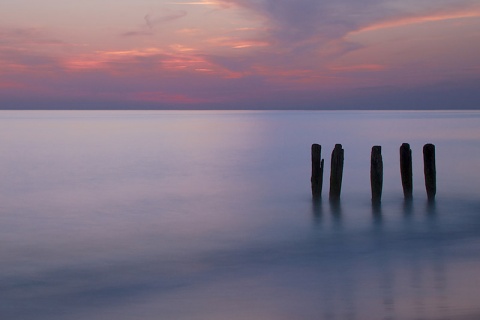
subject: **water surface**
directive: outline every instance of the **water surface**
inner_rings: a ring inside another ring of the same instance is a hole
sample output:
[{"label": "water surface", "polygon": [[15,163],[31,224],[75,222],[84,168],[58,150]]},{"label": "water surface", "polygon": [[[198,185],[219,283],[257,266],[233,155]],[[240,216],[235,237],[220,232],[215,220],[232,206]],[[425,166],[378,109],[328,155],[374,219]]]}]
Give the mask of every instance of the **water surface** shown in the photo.
[{"label": "water surface", "polygon": [[[1,111],[0,116],[0,312],[1,319],[146,319],[425,319],[479,319],[480,270],[480,203],[479,198],[480,112],[300,112],[49,111]],[[345,166],[341,203],[333,207],[328,201],[312,202],[310,188],[310,144],[321,143],[326,164],[323,199],[328,199],[329,158],[336,142],[345,148]],[[384,192],[380,209],[371,207],[369,177],[371,146],[381,144],[384,162]],[[434,142],[437,152],[437,202],[428,205],[424,188],[422,145]],[[412,144],[414,175],[414,200],[405,204],[400,181],[398,150],[403,141]]]}]

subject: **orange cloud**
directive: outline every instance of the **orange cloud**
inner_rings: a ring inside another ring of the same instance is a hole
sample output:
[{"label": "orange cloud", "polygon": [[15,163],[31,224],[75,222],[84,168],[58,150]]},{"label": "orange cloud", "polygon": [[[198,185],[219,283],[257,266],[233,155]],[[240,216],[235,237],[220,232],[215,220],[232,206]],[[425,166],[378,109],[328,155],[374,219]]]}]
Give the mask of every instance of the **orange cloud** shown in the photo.
[{"label": "orange cloud", "polygon": [[148,48],[150,49],[138,50],[112,51],[97,51],[91,54],[86,54],[74,57],[74,58],[66,60],[64,63],[65,68],[69,70],[76,71],[94,69],[100,69],[108,67],[108,63],[117,62],[124,62],[127,60],[137,57],[147,57],[164,53],[160,50],[155,48]]},{"label": "orange cloud", "polygon": [[215,46],[222,47],[227,47],[235,49],[239,49],[255,47],[263,47],[270,46],[269,42],[264,41],[254,40],[239,40],[234,38],[224,37],[218,37],[220,38],[215,38],[208,40],[208,42]]},{"label": "orange cloud", "polygon": [[480,10],[475,10],[473,11],[463,11],[451,13],[439,13],[430,15],[422,16],[407,17],[388,20],[373,24],[359,29],[351,32],[347,35],[352,35],[364,32],[373,31],[389,28],[400,27],[415,24],[448,20],[457,19],[476,18],[480,17]]},{"label": "orange cloud", "polygon": [[65,63],[66,68],[75,71],[93,69],[106,69],[111,68],[111,65],[116,63],[126,65],[124,64],[138,65],[142,58],[159,58],[154,60],[158,65],[163,64],[168,68],[168,66],[178,66],[178,64],[183,64],[192,59],[183,59],[178,56],[156,48],[148,48],[141,50],[109,51],[98,51],[93,53],[75,57],[74,59],[67,60]]},{"label": "orange cloud", "polygon": [[224,7],[226,6],[225,2],[221,1],[209,0],[203,0],[199,1],[183,2],[172,2],[168,4],[185,5],[195,5],[220,6]]},{"label": "orange cloud", "polygon": [[244,77],[243,73],[231,71],[211,61],[205,56],[195,53],[194,49],[176,45],[167,50],[152,48],[140,50],[116,51],[100,51],[90,54],[80,56],[64,61],[64,69],[74,72],[101,70],[114,74],[132,74],[156,72],[162,72],[163,75],[173,75],[180,72],[185,73],[202,73],[230,79]]},{"label": "orange cloud", "polygon": [[262,41],[238,41],[240,42],[232,43],[232,48],[236,49],[240,49],[254,47],[262,47],[269,46],[269,43]]}]

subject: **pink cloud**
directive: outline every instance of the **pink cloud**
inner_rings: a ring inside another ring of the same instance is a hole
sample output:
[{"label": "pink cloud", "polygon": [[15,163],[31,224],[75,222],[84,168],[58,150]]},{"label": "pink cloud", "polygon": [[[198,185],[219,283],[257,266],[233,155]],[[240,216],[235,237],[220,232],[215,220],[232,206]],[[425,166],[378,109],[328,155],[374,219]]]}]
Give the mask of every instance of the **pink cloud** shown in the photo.
[{"label": "pink cloud", "polygon": [[350,32],[349,35],[353,35],[359,33],[378,30],[390,28],[399,27],[417,24],[449,20],[458,19],[476,18],[480,17],[480,9],[473,10],[463,10],[455,12],[442,12],[425,15],[415,16],[408,16],[397,18],[393,18],[371,24],[366,26]]},{"label": "pink cloud", "polygon": [[267,41],[259,40],[243,40],[235,38],[227,37],[222,37],[220,38],[214,38],[209,40],[208,42],[214,46],[219,47],[226,47],[236,49],[240,49],[260,47],[267,47],[271,45]]},{"label": "pink cloud", "polygon": [[[267,101],[287,96],[296,97],[308,94],[305,100],[312,101],[328,94],[388,86],[401,87],[411,85],[411,77],[430,85],[440,81],[440,72],[449,77],[462,67],[471,78],[478,77],[479,69],[462,63],[466,45],[475,50],[475,43],[455,42],[458,53],[450,70],[446,66],[453,60],[446,50],[435,50],[435,60],[424,58],[433,51],[417,49],[424,43],[433,43],[433,37],[426,41],[420,37],[409,47],[407,42],[389,40],[389,28],[457,19],[470,20],[480,16],[480,11],[471,9],[461,0],[455,10],[445,7],[442,3],[428,0],[429,6],[413,7],[409,10],[391,9],[383,0],[347,1],[289,0],[220,0],[216,1],[171,1],[187,5],[184,10],[172,10],[138,17],[139,26],[118,36],[120,30],[130,30],[126,27],[114,29],[112,38],[100,44],[86,43],[85,47],[79,48],[57,39],[44,30],[36,28],[0,28],[0,89],[21,96],[21,91],[35,95],[80,99],[92,99],[178,105],[246,102],[250,100]],[[245,15],[246,19],[224,23],[226,15],[213,23],[214,15],[226,14],[223,10],[210,11],[202,19],[211,19],[202,30],[193,18],[188,21],[192,12],[206,12],[189,6],[220,6],[230,11],[228,17],[235,17],[232,11]],[[382,38],[372,33],[355,39],[351,35],[383,29]]]},{"label": "pink cloud", "polygon": [[374,64],[359,64],[361,65],[339,66],[333,66],[329,68],[331,70],[335,72],[363,72],[361,71],[373,72],[386,70],[386,68],[384,65]]},{"label": "pink cloud", "polygon": [[25,88],[25,85],[21,83],[12,81],[4,81],[0,80],[0,88],[7,89],[18,89]]},{"label": "pink cloud", "polygon": [[113,75],[137,75],[157,73],[165,77],[169,77],[188,76],[188,73],[199,72],[204,73],[221,78],[237,78],[242,76],[242,74],[227,69],[217,64],[204,55],[198,54],[190,50],[183,47],[175,47],[171,50],[152,48],[140,50],[116,51],[103,51],[92,54],[76,56],[70,59],[66,59],[63,63],[65,70],[71,72],[80,72],[101,71],[109,73]]},{"label": "pink cloud", "polygon": [[152,102],[162,103],[179,104],[196,104],[209,102],[207,99],[190,97],[186,95],[182,94],[174,94],[166,93],[158,91],[151,91],[149,92],[136,92],[130,95],[130,99],[135,101]]}]

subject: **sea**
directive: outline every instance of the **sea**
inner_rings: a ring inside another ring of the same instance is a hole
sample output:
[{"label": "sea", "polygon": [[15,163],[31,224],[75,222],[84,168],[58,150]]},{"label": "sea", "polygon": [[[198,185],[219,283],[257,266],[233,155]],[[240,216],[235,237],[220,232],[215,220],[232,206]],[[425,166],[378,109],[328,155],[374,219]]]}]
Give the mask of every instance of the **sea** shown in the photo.
[{"label": "sea", "polygon": [[[394,320],[471,320],[480,318],[480,111],[0,111],[0,319],[11,320],[246,320],[314,320],[323,319]],[[344,166],[341,199],[337,204],[329,202],[330,155],[336,143],[344,147]],[[382,147],[384,177],[381,206],[371,205],[370,173],[371,148],[377,144]],[[437,195],[434,203],[426,200],[422,147],[429,142],[436,146]],[[400,176],[399,149],[403,142],[411,144],[413,167],[413,201],[404,201]],[[320,143],[325,161],[322,199],[313,201],[311,189],[311,144]]]}]

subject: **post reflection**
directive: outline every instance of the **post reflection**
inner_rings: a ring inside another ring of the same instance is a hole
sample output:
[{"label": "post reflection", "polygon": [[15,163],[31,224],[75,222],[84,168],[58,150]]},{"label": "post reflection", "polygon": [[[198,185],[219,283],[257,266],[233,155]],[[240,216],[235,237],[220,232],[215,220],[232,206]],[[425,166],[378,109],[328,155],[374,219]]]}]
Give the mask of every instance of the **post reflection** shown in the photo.
[{"label": "post reflection", "polygon": [[405,217],[411,216],[413,212],[414,207],[412,199],[404,199],[403,204],[403,212]]},{"label": "post reflection", "polygon": [[380,202],[372,202],[372,213],[373,221],[375,225],[381,225],[382,221],[383,214],[382,211],[382,206]]},{"label": "post reflection", "polygon": [[372,250],[374,253],[374,258],[373,262],[375,270],[377,276],[375,281],[377,285],[380,305],[379,308],[379,314],[381,314],[383,319],[395,319],[396,308],[395,289],[395,284],[396,278],[394,262],[394,258],[388,247],[389,239],[389,234],[383,225],[383,216],[382,207],[380,202],[372,202],[371,210],[372,212],[372,230],[370,242],[372,245]]},{"label": "post reflection", "polygon": [[[322,229],[323,238],[316,238],[316,241],[325,241],[319,247],[332,254],[320,258],[323,262],[321,278],[322,278],[321,295],[322,316],[326,319],[369,319],[365,311],[357,308],[368,299],[374,299],[370,306],[378,317],[372,319],[439,318],[451,318],[451,293],[457,289],[449,287],[448,267],[449,263],[441,241],[445,236],[435,203],[429,202],[423,207],[420,200],[403,202],[400,210],[389,204],[384,205],[376,204],[357,206],[352,206],[346,203],[328,201],[332,224],[327,228]],[[371,216],[371,224],[359,226],[354,224],[359,214],[369,213],[369,208]],[[312,210],[314,217],[322,217],[326,208],[321,208],[321,202],[312,202]],[[409,223],[402,224],[401,220]]]},{"label": "post reflection", "polygon": [[431,216],[435,216],[437,213],[437,207],[436,202],[431,200],[427,200],[426,205],[426,212]]},{"label": "post reflection", "polygon": [[337,225],[341,223],[342,217],[342,205],[340,200],[332,199],[330,201],[329,199],[330,209],[330,210],[333,220]]},{"label": "post reflection", "polygon": [[314,197],[312,200],[312,216],[316,225],[320,224],[322,221],[323,216],[322,199],[318,197]]}]

